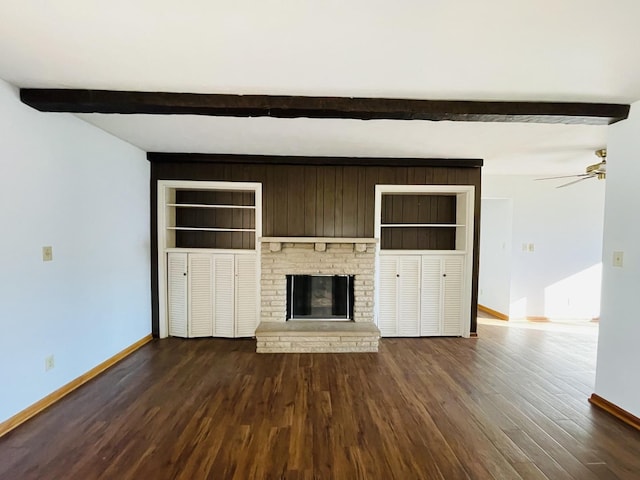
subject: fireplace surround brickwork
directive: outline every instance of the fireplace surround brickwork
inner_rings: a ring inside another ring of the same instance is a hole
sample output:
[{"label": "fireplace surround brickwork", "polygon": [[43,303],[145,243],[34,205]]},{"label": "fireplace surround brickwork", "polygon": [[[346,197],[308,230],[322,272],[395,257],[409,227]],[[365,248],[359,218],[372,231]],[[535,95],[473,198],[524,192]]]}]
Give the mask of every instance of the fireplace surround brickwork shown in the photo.
[{"label": "fireplace surround brickwork", "polygon": [[[376,244],[374,239],[362,239],[350,242],[345,239],[344,243],[302,241],[263,241],[261,247],[261,323],[256,331],[257,351],[262,353],[281,352],[313,352],[378,351],[379,331],[374,323],[375,271],[375,260]],[[353,322],[332,322],[304,321],[300,328],[304,330],[304,335],[295,331],[295,321],[286,322],[286,275],[319,275],[354,275],[354,291]],[[280,333],[273,332],[279,322],[283,327]],[[352,337],[355,333],[350,330],[358,328],[358,338]],[[318,327],[314,333],[314,324]]]},{"label": "fireplace surround brickwork", "polygon": [[[318,247],[316,243],[282,243],[279,251],[272,251],[272,244],[263,242],[261,254],[261,322],[286,322],[286,275],[315,275],[319,274],[338,275],[354,275],[354,322],[373,322],[374,300],[375,244],[331,243]],[[358,247],[365,250],[361,252],[355,251]]]}]

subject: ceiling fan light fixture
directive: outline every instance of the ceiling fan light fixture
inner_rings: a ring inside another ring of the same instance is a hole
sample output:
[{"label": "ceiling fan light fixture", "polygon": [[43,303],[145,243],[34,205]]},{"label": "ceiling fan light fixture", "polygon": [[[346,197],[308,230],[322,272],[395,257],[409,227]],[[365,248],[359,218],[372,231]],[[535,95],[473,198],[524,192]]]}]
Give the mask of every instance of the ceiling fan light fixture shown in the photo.
[{"label": "ceiling fan light fixture", "polygon": [[534,180],[545,180],[561,178],[568,178],[573,177],[578,179],[556,187],[557,188],[562,188],[590,178],[596,178],[603,181],[606,177],[606,160],[607,152],[606,148],[602,148],[595,151],[596,156],[602,160],[599,163],[587,166],[585,170],[586,173],[581,174],[552,177],[540,178]]}]

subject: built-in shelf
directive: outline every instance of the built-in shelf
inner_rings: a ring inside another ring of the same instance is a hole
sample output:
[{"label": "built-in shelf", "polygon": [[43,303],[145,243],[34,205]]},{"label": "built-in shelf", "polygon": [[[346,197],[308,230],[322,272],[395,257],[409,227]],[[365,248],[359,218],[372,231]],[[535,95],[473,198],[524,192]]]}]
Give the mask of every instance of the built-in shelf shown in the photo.
[{"label": "built-in shelf", "polygon": [[394,228],[409,227],[430,228],[445,228],[466,227],[462,224],[443,224],[421,223],[396,223],[394,224],[381,224],[381,228],[389,228],[387,227]]},{"label": "built-in shelf", "polygon": [[376,185],[375,236],[380,237],[380,250],[403,251],[469,251],[469,247],[472,243],[472,229],[468,228],[472,224],[473,212],[471,208],[473,201],[473,189],[463,185]]},{"label": "built-in shelf", "polygon": [[166,205],[168,206],[166,207],[199,208],[227,209],[249,209],[254,210],[256,206],[250,205],[231,205],[223,204],[225,205],[215,204],[199,204],[177,203],[171,203]]},{"label": "built-in shelf", "polygon": [[183,248],[242,249],[255,250],[257,246],[257,238],[260,234],[261,200],[261,188],[259,184],[244,182],[204,182],[182,181],[164,181],[161,185],[164,203],[159,204],[159,213],[162,219],[159,225],[164,225],[164,243],[166,248]]},{"label": "built-in shelf", "polygon": [[163,197],[165,202],[158,211],[164,213],[163,221],[166,234],[164,240],[166,248],[185,248],[200,249],[207,248],[231,250],[255,250],[257,245],[256,238],[259,234],[260,198],[260,189],[257,184],[238,182],[176,182],[164,181]]},{"label": "built-in shelf", "polygon": [[175,227],[167,227],[168,230],[187,231],[196,231],[219,232],[255,232],[255,229],[244,229],[236,228],[238,229],[230,228],[219,228],[197,227]]}]

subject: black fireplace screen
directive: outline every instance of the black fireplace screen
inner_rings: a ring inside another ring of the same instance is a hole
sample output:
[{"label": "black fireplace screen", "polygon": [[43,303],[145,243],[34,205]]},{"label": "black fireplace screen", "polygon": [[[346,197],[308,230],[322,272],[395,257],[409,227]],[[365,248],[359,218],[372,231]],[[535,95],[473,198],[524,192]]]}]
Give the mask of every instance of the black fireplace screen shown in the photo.
[{"label": "black fireplace screen", "polygon": [[287,318],[299,320],[351,320],[353,316],[353,276],[345,275],[287,275]]}]

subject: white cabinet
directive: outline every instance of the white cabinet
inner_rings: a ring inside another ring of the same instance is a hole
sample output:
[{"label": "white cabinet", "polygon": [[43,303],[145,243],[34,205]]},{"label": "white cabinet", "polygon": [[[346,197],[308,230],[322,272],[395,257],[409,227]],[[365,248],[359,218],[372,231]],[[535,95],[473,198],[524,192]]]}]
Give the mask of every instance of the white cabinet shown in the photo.
[{"label": "white cabinet", "polygon": [[421,260],[420,256],[380,256],[380,262],[379,327],[383,336],[420,336],[420,274]]},{"label": "white cabinet", "polygon": [[183,337],[241,337],[254,335],[257,322],[257,266],[255,253],[241,254],[171,252],[167,254],[168,276],[167,282],[168,292],[169,335]]},{"label": "white cabinet", "polygon": [[423,255],[422,260],[421,287],[421,311],[420,328],[422,336],[459,336],[463,334],[463,283],[463,257],[454,255]]},{"label": "white cabinet", "polygon": [[169,336],[188,337],[188,332],[187,305],[188,301],[187,294],[188,290],[187,286],[188,254],[169,254],[167,260],[167,273],[168,279],[167,283],[168,291],[168,315],[171,320],[169,323]]},{"label": "white cabinet", "polygon": [[380,255],[379,260],[379,327],[383,336],[461,336],[464,332],[463,324],[464,284],[464,257],[460,255]]}]

